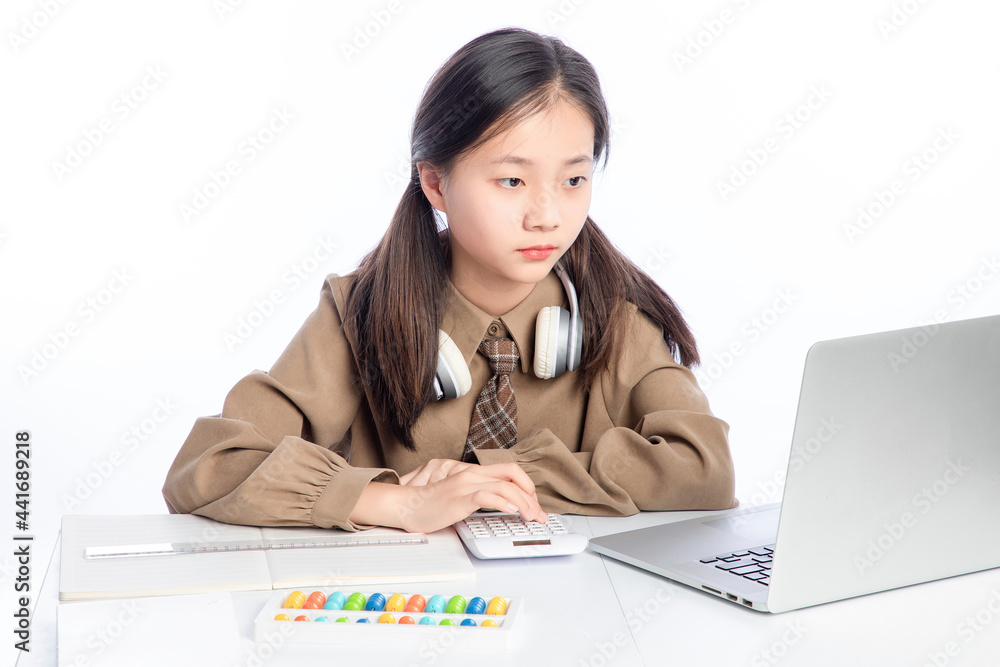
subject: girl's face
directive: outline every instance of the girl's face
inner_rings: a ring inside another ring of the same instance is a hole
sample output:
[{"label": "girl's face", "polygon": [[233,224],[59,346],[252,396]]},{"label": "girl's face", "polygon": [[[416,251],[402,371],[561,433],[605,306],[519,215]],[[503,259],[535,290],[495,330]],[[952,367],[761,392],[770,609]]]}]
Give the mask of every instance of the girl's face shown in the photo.
[{"label": "girl's face", "polygon": [[588,117],[567,101],[560,100],[548,109],[531,116],[486,143],[459,161],[447,179],[435,180],[436,172],[421,167],[424,190],[433,206],[447,215],[452,251],[451,279],[463,294],[496,294],[495,304],[515,305],[544,277],[575,240],[587,219],[592,192],[594,128]]}]

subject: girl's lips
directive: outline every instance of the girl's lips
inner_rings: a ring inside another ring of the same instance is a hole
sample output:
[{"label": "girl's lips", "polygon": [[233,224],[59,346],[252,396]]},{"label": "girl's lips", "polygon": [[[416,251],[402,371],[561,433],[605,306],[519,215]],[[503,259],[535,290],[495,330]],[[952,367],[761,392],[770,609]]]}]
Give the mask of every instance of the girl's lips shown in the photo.
[{"label": "girl's lips", "polygon": [[520,249],[517,251],[529,259],[539,259],[537,260],[545,259],[551,255],[555,248],[552,246],[538,246],[530,248]]}]

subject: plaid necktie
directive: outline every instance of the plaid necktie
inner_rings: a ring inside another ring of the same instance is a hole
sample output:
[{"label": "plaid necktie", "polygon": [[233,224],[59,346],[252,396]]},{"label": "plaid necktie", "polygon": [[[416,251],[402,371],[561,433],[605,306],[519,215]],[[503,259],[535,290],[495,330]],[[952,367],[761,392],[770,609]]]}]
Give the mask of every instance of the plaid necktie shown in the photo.
[{"label": "plaid necktie", "polygon": [[475,457],[471,452],[475,449],[507,449],[516,443],[516,404],[508,375],[516,368],[519,358],[517,346],[513,340],[506,338],[500,339],[485,339],[479,344],[479,349],[488,359],[494,374],[486,383],[477,401],[471,423],[463,458],[470,461]]}]

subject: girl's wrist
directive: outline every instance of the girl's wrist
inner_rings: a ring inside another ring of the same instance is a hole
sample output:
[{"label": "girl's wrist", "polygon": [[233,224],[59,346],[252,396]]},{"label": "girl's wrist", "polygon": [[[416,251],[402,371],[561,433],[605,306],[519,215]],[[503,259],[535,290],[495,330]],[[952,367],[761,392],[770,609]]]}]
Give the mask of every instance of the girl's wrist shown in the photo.
[{"label": "girl's wrist", "polygon": [[372,481],[368,483],[351,513],[349,519],[354,523],[362,525],[404,528],[403,524],[407,514],[401,510],[409,506],[406,502],[407,488],[396,484]]}]

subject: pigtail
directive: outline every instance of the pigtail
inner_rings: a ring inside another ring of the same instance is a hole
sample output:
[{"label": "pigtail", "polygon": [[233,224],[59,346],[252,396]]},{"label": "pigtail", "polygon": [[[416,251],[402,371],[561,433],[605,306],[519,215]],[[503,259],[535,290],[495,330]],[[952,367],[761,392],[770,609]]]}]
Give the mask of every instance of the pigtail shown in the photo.
[{"label": "pigtail", "polygon": [[347,300],[346,333],[354,348],[363,385],[374,413],[392,428],[393,433],[407,449],[416,449],[410,431],[429,399],[437,361],[438,343],[437,335],[442,313],[442,296],[446,285],[447,259],[440,237],[433,208],[422,191],[418,180],[412,177],[381,242],[361,262]]},{"label": "pigtail", "polygon": [[675,360],[689,368],[700,361],[694,336],[675,303],[659,285],[612,244],[589,216],[578,237],[563,260],[577,288],[581,311],[586,322],[583,346],[583,364],[580,370],[582,385],[588,389],[599,374],[609,368],[621,352],[629,303],[633,304],[663,328],[665,341]]}]

